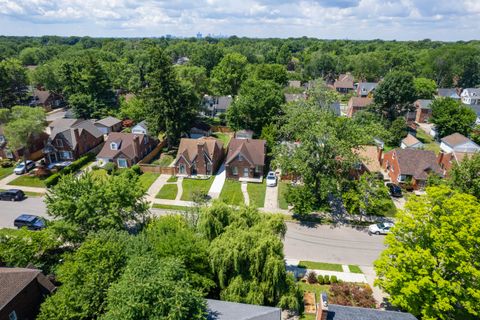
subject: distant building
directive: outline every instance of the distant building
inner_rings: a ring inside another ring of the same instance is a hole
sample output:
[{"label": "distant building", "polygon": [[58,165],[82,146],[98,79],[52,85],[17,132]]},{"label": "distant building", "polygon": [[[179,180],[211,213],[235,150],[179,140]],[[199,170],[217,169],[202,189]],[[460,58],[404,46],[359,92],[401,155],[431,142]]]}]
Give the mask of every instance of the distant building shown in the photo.
[{"label": "distant building", "polygon": [[480,105],[480,88],[467,88],[462,91],[461,95],[461,99],[462,103],[469,105]]},{"label": "distant building", "polygon": [[442,138],[440,146],[441,150],[446,153],[457,152],[472,153],[480,151],[480,146],[471,140],[459,133],[455,133],[448,136]]},{"label": "distant building", "polygon": [[459,94],[458,93],[456,88],[439,88],[437,91],[437,97],[442,98],[451,98],[456,100],[460,100],[461,98]]},{"label": "distant building", "polygon": [[358,97],[351,97],[348,103],[347,112],[347,117],[353,117],[354,114],[359,111],[364,110],[369,106],[373,104],[373,100],[372,98]]},{"label": "distant building", "polygon": [[432,112],[431,105],[433,101],[432,100],[424,99],[420,99],[414,102],[414,104],[416,109],[415,114],[415,121],[419,123],[423,123],[428,122],[432,114]]},{"label": "distant building", "polygon": [[354,80],[353,76],[349,73],[345,74],[340,74],[337,80],[336,79],[333,85],[334,88],[337,92],[345,94],[350,92],[354,90]]},{"label": "distant building", "polygon": [[143,122],[140,122],[131,128],[131,133],[136,134],[143,134],[148,135],[148,127],[146,121],[141,121]]},{"label": "distant building", "polygon": [[235,138],[238,139],[252,139],[253,137],[254,132],[251,130],[240,130],[236,132],[235,133]]},{"label": "distant building", "polygon": [[232,96],[213,96],[205,95],[203,99],[203,105],[205,114],[209,116],[214,117],[218,116],[227,112],[228,109],[233,101],[233,100]]},{"label": "distant building", "polygon": [[374,82],[360,82],[362,83],[358,83],[356,91],[358,97],[368,97],[373,94],[374,91],[378,85],[378,83]]},{"label": "distant building", "polygon": [[403,149],[409,148],[414,149],[422,149],[424,145],[423,144],[423,143],[416,138],[416,137],[411,134],[409,134],[403,139],[402,139],[400,147]]},{"label": "distant building", "polygon": [[95,121],[94,124],[103,134],[108,134],[112,132],[118,132],[122,130],[122,122],[121,120],[114,117],[108,116],[108,117]]}]

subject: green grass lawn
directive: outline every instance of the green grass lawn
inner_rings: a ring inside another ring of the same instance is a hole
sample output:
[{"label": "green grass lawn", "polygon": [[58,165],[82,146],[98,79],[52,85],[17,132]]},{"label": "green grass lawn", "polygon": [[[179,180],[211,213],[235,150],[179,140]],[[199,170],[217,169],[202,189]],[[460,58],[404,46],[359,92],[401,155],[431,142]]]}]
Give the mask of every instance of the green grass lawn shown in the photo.
[{"label": "green grass lawn", "polygon": [[230,179],[226,179],[225,183],[221,192],[220,195],[219,199],[227,204],[232,205],[240,205],[244,204],[244,199],[243,194],[241,190],[241,184],[239,181]]},{"label": "green grass lawn", "polygon": [[222,141],[224,145],[224,147],[227,147],[231,139],[231,135],[224,133],[218,132],[216,132],[212,134],[212,136]]},{"label": "green grass lawn", "polygon": [[440,145],[434,141],[434,140],[430,135],[426,133],[421,129],[419,128],[417,132],[416,138],[421,141],[424,145],[424,149],[434,151],[435,153],[439,153],[440,151]]},{"label": "green grass lawn", "polygon": [[168,182],[176,182],[178,181],[178,177],[176,176],[170,176],[167,181]]},{"label": "green grass lawn", "polygon": [[288,204],[286,200],[286,195],[288,186],[290,182],[288,181],[281,181],[279,182],[278,199],[278,204],[280,209],[288,210]]},{"label": "green grass lawn", "polygon": [[349,268],[350,272],[355,273],[363,274],[361,273],[363,273],[359,266],[357,265],[349,265]]},{"label": "green grass lawn", "polygon": [[315,293],[316,297],[316,299],[318,302],[320,298],[320,294],[325,292],[329,293],[329,285],[312,284],[300,281],[298,282],[297,282],[300,288],[303,292],[311,292]]},{"label": "green grass lawn", "polygon": [[191,208],[190,207],[184,206],[168,205],[160,204],[153,204],[153,206],[151,207],[158,209],[173,210],[182,211],[186,211]]},{"label": "green grass lawn", "polygon": [[140,175],[139,180],[140,185],[142,186],[144,190],[148,190],[149,188],[153,183],[159,176],[159,175],[160,174],[156,173],[147,172]]},{"label": "green grass lawn", "polygon": [[92,170],[91,173],[92,177],[98,179],[106,179],[108,176],[108,174],[106,170],[102,169],[98,169],[96,170]]},{"label": "green grass lawn", "polygon": [[188,201],[192,201],[194,193],[198,193],[207,194],[213,182],[214,179],[215,178],[211,177],[207,179],[196,179],[184,178],[182,183],[183,191],[181,198],[181,200]]},{"label": "green grass lawn", "polygon": [[173,156],[169,155],[164,155],[159,159],[158,159],[151,163],[157,165],[158,165],[162,167],[167,167],[173,162],[174,158]]},{"label": "green grass lawn", "polygon": [[156,198],[162,199],[175,200],[176,197],[178,192],[178,188],[176,184],[165,184],[156,196]]},{"label": "green grass lawn", "polygon": [[306,261],[300,261],[298,267],[302,268],[320,270],[334,271],[343,272],[342,265],[338,264],[326,263],[322,262]]},{"label": "green grass lawn", "polygon": [[27,175],[24,175],[20,176],[14,180],[8,183],[8,185],[20,186],[33,187],[44,188],[45,186],[44,179],[34,176]]},{"label": "green grass lawn", "polygon": [[257,208],[264,207],[265,198],[266,190],[266,185],[265,178],[262,183],[248,183],[247,188],[250,200],[250,205],[254,205]]},{"label": "green grass lawn", "polygon": [[13,173],[13,171],[14,167],[2,168],[0,166],[0,179],[2,179],[8,176]]}]

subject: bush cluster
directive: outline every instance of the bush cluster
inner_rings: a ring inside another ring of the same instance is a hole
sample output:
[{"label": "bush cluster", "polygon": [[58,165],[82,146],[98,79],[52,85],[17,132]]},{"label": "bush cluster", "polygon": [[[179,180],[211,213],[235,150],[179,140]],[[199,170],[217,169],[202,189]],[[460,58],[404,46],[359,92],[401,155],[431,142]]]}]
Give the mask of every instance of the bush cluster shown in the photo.
[{"label": "bush cluster", "polygon": [[339,283],[338,277],[334,275],[330,276],[328,275],[322,276],[324,275],[318,275],[317,279],[316,279],[319,284],[332,284]]},{"label": "bush cluster", "polygon": [[60,171],[56,173],[51,175],[43,181],[48,188],[57,184],[61,176],[77,172],[83,166],[94,159],[95,159],[95,155],[90,153],[87,153],[86,155],[74,161],[68,166],[64,168]]}]

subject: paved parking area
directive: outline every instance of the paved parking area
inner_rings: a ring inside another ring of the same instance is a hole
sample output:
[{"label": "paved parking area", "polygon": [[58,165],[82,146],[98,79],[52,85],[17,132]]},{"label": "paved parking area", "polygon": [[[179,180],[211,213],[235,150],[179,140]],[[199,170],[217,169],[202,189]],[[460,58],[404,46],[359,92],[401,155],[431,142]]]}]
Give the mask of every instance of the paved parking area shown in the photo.
[{"label": "paved parking area", "polygon": [[29,214],[33,214],[45,217],[48,217],[46,213],[46,207],[43,201],[43,197],[31,197],[19,202],[1,201],[0,204],[0,228],[8,227],[13,228],[13,223],[14,219],[20,215],[25,213]]}]

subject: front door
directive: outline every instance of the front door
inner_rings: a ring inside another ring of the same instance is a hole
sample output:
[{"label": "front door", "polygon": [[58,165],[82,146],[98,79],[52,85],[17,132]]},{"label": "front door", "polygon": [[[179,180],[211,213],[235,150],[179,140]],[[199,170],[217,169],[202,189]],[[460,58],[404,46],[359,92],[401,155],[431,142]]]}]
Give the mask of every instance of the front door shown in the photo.
[{"label": "front door", "polygon": [[53,163],[57,162],[57,158],[56,153],[50,153],[48,154],[49,158],[49,162],[51,163]]},{"label": "front door", "polygon": [[243,177],[249,177],[249,168],[247,167],[248,168],[244,168],[243,171]]}]

